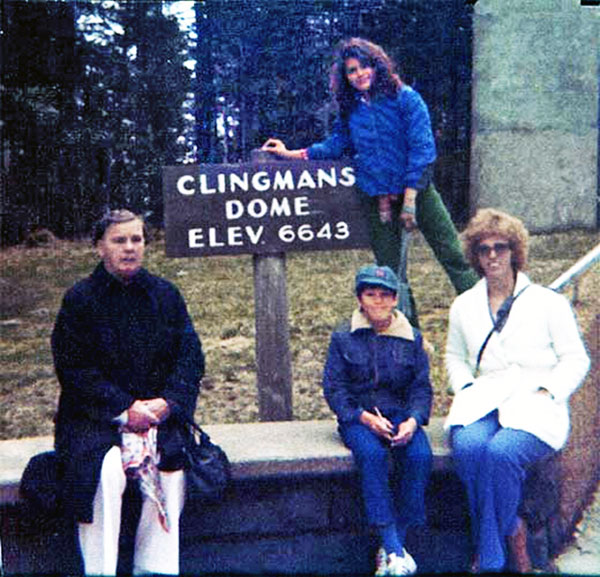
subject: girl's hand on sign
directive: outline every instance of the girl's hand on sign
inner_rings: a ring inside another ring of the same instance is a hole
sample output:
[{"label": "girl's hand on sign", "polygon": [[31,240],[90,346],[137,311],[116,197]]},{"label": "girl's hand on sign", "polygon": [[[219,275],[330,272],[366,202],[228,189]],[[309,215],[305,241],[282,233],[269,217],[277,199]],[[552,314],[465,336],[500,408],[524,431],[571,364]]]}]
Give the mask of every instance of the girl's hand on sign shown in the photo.
[{"label": "girl's hand on sign", "polygon": [[280,139],[270,138],[265,142],[261,148],[261,150],[275,154],[283,158],[290,159],[298,159],[307,160],[305,149],[292,150],[288,150],[285,144]]},{"label": "girl's hand on sign", "polygon": [[283,141],[273,138],[269,138],[262,146],[261,150],[277,154],[281,156],[285,156],[285,153],[288,152],[287,148]]}]

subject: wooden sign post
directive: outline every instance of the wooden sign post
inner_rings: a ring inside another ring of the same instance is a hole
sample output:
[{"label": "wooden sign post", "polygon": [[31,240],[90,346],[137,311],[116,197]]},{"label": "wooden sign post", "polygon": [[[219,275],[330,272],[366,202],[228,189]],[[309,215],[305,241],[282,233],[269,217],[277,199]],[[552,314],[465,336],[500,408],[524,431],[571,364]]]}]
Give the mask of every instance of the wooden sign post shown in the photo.
[{"label": "wooden sign post", "polygon": [[[286,273],[286,252],[271,254],[253,254],[255,316],[256,339],[255,348],[258,382],[259,420],[266,421],[293,420],[293,414],[291,351],[289,344],[289,330]],[[272,155],[265,151],[254,150],[250,160],[258,165],[272,160]]]},{"label": "wooden sign post", "polygon": [[261,421],[291,420],[293,416],[291,354],[289,344],[289,332],[286,275],[286,263],[285,253],[273,255],[253,255],[256,342],[256,360],[258,381],[259,417]]},{"label": "wooden sign post", "polygon": [[341,162],[309,161],[278,161],[266,152],[253,151],[252,162],[232,165],[188,165],[165,167],[163,171],[166,252],[169,257],[185,257],[243,254],[253,254],[256,339],[256,357],[260,421],[289,420],[293,419],[292,378],[286,281],[286,253],[290,251],[351,249],[369,247],[367,226],[355,187],[354,169]]}]

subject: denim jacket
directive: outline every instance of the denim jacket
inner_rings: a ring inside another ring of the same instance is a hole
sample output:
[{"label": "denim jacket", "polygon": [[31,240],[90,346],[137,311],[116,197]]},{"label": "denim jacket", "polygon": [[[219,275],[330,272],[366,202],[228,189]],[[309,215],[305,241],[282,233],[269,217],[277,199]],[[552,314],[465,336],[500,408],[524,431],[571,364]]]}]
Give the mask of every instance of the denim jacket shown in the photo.
[{"label": "denim jacket", "polygon": [[419,425],[427,425],[432,403],[432,389],[429,377],[429,362],[423,347],[422,337],[418,330],[414,329],[400,312],[396,312],[391,326],[382,333],[374,332],[364,314],[356,310],[350,323],[346,323],[334,332],[331,338],[323,379],[324,394],[329,405],[341,423],[357,422],[363,410],[373,411],[376,406],[387,418],[402,412],[408,417],[413,416]]},{"label": "denim jacket", "polygon": [[368,103],[359,98],[347,121],[337,120],[328,138],[307,148],[308,157],[315,160],[337,158],[347,154],[353,157],[358,187],[370,196],[402,193],[406,187],[417,188],[427,166],[436,159],[436,150],[428,109],[421,96],[409,86],[403,85],[394,99],[384,95],[376,97]]}]

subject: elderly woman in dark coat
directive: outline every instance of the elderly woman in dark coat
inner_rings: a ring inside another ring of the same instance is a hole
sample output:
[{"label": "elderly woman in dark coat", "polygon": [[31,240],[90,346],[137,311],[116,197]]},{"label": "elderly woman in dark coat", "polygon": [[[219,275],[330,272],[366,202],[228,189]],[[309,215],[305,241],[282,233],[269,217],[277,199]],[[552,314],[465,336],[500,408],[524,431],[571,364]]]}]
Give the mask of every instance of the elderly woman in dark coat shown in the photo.
[{"label": "elderly woman in dark coat", "polygon": [[423,349],[423,337],[397,309],[398,282],[395,273],[388,267],[369,265],[358,270],[355,287],[359,308],[354,311],[351,320],[333,333],[324,372],[323,383],[325,397],[338,419],[340,434],[353,454],[361,477],[362,491],[368,523],[380,537],[381,545],[376,557],[376,575],[409,575],[417,571],[416,563],[404,546],[404,538],[409,527],[422,524],[425,519],[424,495],[431,467],[431,448],[422,427],[428,423],[432,400],[428,358]]},{"label": "elderly woman in dark coat", "polygon": [[65,294],[52,335],[52,346],[56,371],[61,387],[55,434],[55,445],[64,472],[63,495],[65,503],[78,523],[78,534],[86,574],[114,575],[116,571],[122,495],[128,477],[139,478],[144,499],[135,544],[134,573],[177,574],[179,570],[178,522],[183,505],[185,481],[183,469],[181,428],[177,412],[193,415],[204,365],[201,346],[180,293],[171,283],[147,272],[142,266],[146,237],[143,220],[126,209],[110,212],[96,225],[93,240],[101,260],[91,275],[77,283]]}]

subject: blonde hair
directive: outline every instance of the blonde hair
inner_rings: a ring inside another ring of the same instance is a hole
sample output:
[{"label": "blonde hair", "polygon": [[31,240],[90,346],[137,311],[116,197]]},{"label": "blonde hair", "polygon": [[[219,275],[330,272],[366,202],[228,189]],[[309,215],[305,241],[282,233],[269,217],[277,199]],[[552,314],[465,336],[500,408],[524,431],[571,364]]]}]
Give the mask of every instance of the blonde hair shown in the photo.
[{"label": "blonde hair", "polygon": [[476,214],[469,222],[462,234],[463,248],[466,256],[472,266],[480,276],[484,274],[480,264],[477,250],[480,243],[490,236],[501,236],[507,240],[511,249],[511,264],[515,273],[527,267],[529,234],[522,221],[517,218],[499,210],[491,208],[479,209]]}]

